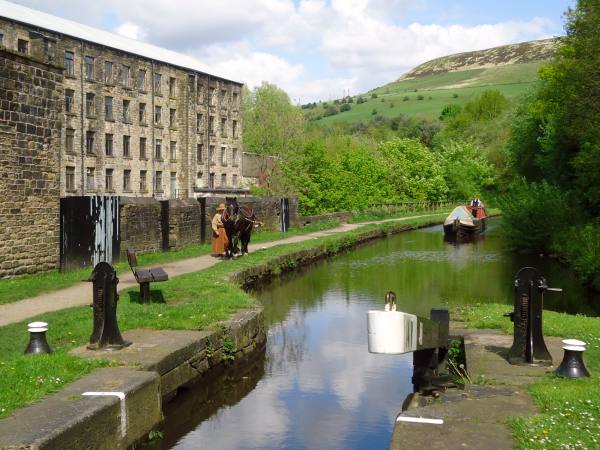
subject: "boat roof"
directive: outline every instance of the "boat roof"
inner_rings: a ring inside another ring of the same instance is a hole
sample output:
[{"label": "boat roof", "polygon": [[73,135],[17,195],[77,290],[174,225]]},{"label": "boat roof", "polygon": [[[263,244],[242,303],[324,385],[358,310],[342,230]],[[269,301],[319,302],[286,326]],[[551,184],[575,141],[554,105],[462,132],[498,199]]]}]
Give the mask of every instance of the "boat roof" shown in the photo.
[{"label": "boat roof", "polygon": [[[59,17],[9,2],[4,0],[0,0],[0,17],[65,35],[81,40],[101,45],[175,66],[207,74],[207,66],[194,58],[174,51],[92,27]],[[242,85],[242,83],[216,76],[216,78]]]},{"label": "boat roof", "polygon": [[461,205],[455,208],[449,215],[444,222],[445,224],[453,222],[457,218],[463,221],[472,222],[473,218],[472,214],[468,211],[467,206]]}]

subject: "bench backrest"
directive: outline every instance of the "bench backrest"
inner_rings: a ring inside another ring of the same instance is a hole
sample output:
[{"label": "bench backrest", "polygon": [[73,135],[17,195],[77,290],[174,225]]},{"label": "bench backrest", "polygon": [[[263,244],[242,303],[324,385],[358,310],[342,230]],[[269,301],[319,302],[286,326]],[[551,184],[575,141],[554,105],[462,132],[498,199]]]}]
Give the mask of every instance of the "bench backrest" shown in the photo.
[{"label": "bench backrest", "polygon": [[128,248],[126,252],[127,253],[127,257],[128,263],[131,269],[133,270],[134,268],[138,266],[138,264],[136,254],[134,250],[130,248]]}]

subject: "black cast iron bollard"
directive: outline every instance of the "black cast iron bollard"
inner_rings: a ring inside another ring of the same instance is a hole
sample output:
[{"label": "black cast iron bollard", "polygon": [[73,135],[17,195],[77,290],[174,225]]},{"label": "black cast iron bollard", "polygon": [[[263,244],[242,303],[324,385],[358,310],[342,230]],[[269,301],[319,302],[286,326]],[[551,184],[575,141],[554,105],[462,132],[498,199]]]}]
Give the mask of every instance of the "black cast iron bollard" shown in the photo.
[{"label": "black cast iron bollard", "polygon": [[118,279],[114,268],[109,264],[105,262],[100,262],[95,267],[88,281],[93,282],[93,331],[90,339],[90,343],[86,348],[94,350],[108,348],[106,349],[116,350],[128,346],[132,342],[125,341],[121,336],[117,321],[116,313],[118,297],[117,290]]},{"label": "black cast iron bollard", "polygon": [[565,345],[561,348],[565,350],[562,362],[559,367],[555,370],[555,374],[562,377],[576,379],[574,378],[590,377],[590,373],[585,366],[582,355],[586,348],[586,343],[582,341],[574,339],[567,339],[561,342]]},{"label": "black cast iron bollard", "polygon": [[562,291],[562,289],[548,287],[545,279],[534,267],[523,267],[515,276],[514,284],[515,288],[515,299],[513,312],[504,314],[514,322],[514,340],[508,354],[508,360],[511,364],[522,365],[548,366],[552,364],[552,359],[544,341],[542,329],[543,295],[545,291]]},{"label": "black cast iron bollard", "polygon": [[28,330],[30,334],[30,340],[28,345],[24,353],[25,355],[34,354],[48,354],[53,352],[49,345],[46,338],[46,333],[49,325],[45,322],[33,322],[28,324]]}]

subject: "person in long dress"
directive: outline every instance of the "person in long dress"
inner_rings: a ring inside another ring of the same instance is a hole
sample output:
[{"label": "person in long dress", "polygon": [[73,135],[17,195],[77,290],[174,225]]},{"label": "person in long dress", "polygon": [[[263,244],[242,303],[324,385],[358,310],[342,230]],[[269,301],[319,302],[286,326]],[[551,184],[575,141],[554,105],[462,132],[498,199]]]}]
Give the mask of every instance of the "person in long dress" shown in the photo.
[{"label": "person in long dress", "polygon": [[213,233],[212,240],[212,250],[211,255],[217,257],[221,257],[225,255],[227,246],[229,241],[223,225],[222,218],[222,214],[225,209],[225,206],[222,202],[217,208],[216,213],[212,220],[212,229]]}]

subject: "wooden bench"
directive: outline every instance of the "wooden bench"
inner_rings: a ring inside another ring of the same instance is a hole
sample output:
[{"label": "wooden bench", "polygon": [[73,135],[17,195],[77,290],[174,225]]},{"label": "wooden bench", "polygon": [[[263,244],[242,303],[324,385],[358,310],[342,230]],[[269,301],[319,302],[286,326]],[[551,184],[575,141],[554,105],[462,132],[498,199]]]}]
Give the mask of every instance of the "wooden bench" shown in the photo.
[{"label": "wooden bench", "polygon": [[136,280],[140,286],[140,294],[142,303],[150,303],[150,291],[149,284],[152,282],[160,282],[168,280],[168,274],[161,268],[138,268],[137,258],[134,250],[128,247],[127,252],[127,257],[129,265]]}]

